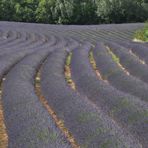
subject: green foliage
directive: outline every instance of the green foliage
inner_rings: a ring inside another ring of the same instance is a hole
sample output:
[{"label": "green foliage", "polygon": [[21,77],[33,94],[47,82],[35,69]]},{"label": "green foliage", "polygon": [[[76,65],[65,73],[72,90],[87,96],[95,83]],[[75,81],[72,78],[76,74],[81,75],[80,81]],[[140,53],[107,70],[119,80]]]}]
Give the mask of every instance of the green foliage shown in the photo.
[{"label": "green foliage", "polygon": [[148,1],[146,0],[80,0],[26,0],[0,0],[0,20],[11,21],[12,21],[35,22],[57,24],[90,24],[109,23],[113,23],[134,22],[142,22],[148,19]]},{"label": "green foliage", "polygon": [[119,62],[120,64],[120,60],[108,47],[108,52],[111,56],[113,61],[118,64]]},{"label": "green foliage", "polygon": [[70,66],[71,63],[72,53],[71,51],[67,57],[66,62],[66,66]]},{"label": "green foliage", "polygon": [[148,22],[147,22],[144,27],[144,28],[141,29],[137,31],[136,32],[134,36],[134,38],[135,38],[139,40],[148,42]]},{"label": "green foliage", "polygon": [[138,22],[146,20],[148,17],[148,10],[147,3],[142,0],[98,0],[97,6],[98,5],[97,13],[99,17],[100,17],[103,22],[110,23],[115,23],[132,22]]},{"label": "green foliage", "polygon": [[38,4],[38,6],[35,12],[36,23],[37,22],[44,23],[54,23],[55,18],[53,17],[56,17],[54,13],[55,5],[55,0],[41,0]]},{"label": "green foliage", "polygon": [[80,113],[77,120],[79,121],[77,122],[80,122],[82,124],[86,123],[90,121],[94,120],[98,122],[99,122],[99,118],[98,120],[97,115],[96,113]]},{"label": "green foliage", "polygon": [[13,15],[15,12],[14,4],[12,0],[6,1],[8,0],[1,0],[0,3],[0,20],[11,21],[13,20]]}]

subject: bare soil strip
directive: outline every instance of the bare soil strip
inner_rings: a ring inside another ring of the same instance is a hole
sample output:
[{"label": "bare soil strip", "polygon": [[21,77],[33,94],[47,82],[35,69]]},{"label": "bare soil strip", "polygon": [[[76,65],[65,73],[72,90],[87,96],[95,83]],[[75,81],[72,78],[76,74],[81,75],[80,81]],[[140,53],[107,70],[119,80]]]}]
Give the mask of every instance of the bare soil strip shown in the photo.
[{"label": "bare soil strip", "polygon": [[90,63],[92,66],[92,67],[94,70],[97,76],[102,80],[107,83],[108,83],[108,81],[102,78],[102,77],[98,69],[97,68],[96,63],[94,59],[93,51],[91,50],[90,49],[89,55],[89,59]]},{"label": "bare soil strip", "polygon": [[35,80],[35,90],[38,97],[43,105],[47,110],[50,115],[51,115],[55,122],[57,126],[64,134],[67,139],[71,144],[73,148],[80,148],[80,147],[75,140],[73,136],[68,130],[65,126],[64,123],[64,121],[60,120],[57,116],[53,109],[51,108],[46,100],[46,99],[42,94],[40,83],[41,79],[40,78],[40,69],[37,73]]},{"label": "bare soil strip", "polygon": [[137,58],[141,64],[146,64],[144,60],[140,59],[136,54],[134,54],[132,50],[129,50],[130,54]]},{"label": "bare soil strip", "polygon": [[7,148],[8,146],[8,137],[5,124],[4,121],[3,104],[2,106],[2,83],[4,80],[3,78],[0,82],[0,148]]}]

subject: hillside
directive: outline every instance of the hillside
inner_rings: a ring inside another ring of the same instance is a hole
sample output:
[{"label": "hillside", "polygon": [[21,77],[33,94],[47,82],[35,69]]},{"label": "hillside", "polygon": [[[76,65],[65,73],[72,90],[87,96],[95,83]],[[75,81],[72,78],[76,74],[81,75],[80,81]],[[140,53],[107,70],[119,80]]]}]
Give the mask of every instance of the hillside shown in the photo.
[{"label": "hillside", "polygon": [[59,148],[147,148],[148,142],[148,55],[148,43],[132,42],[134,32],[138,29],[142,28],[144,24],[140,23],[132,24],[92,25],[53,25],[7,22],[0,22],[0,148]]}]

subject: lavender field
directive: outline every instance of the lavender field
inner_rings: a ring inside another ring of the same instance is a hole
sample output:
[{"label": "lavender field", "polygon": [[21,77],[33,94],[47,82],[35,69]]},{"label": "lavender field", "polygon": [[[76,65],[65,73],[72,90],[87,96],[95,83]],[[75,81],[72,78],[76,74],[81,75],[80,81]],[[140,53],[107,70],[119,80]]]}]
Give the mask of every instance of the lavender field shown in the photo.
[{"label": "lavender field", "polygon": [[133,35],[136,30],[143,27],[142,23],[131,24],[93,25],[50,25],[8,22],[0,22],[0,148],[93,148],[148,148],[148,43],[137,42],[133,42]]}]

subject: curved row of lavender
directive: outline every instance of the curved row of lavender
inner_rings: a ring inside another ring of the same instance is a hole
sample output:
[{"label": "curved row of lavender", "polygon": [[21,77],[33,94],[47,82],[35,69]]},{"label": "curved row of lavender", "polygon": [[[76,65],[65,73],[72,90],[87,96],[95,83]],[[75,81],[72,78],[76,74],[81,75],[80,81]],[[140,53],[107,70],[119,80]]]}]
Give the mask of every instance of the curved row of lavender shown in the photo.
[{"label": "curved row of lavender", "polygon": [[[74,138],[78,145],[83,148],[146,148],[148,144],[148,90],[148,82],[147,78],[148,68],[148,45],[145,43],[136,43],[132,42],[132,36],[135,30],[141,28],[144,24],[123,24],[80,26],[32,24],[27,23],[5,22],[0,22],[0,78],[2,80],[2,99],[0,100],[3,106],[4,121],[8,138],[8,147],[13,148],[26,148],[30,147],[37,148],[66,148],[73,147],[71,142],[66,137],[40,100],[37,95],[35,89],[35,77],[39,69],[41,74],[40,80],[41,94],[46,100],[48,104],[56,114],[59,119],[63,121],[65,126]],[[72,55],[70,67],[72,78],[76,86],[76,90],[73,90],[66,81],[64,73],[65,62],[70,51]],[[96,64],[96,68],[101,75],[102,79],[98,77],[89,60],[89,52],[93,53]],[[119,59],[119,61],[115,61],[110,52]],[[141,63],[142,60],[146,63]]]}]

